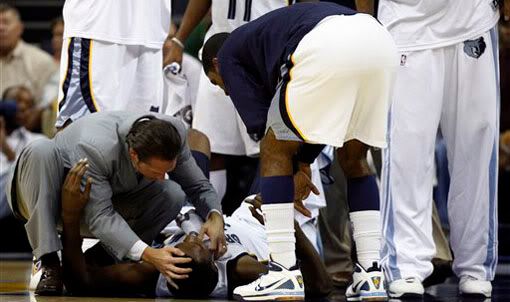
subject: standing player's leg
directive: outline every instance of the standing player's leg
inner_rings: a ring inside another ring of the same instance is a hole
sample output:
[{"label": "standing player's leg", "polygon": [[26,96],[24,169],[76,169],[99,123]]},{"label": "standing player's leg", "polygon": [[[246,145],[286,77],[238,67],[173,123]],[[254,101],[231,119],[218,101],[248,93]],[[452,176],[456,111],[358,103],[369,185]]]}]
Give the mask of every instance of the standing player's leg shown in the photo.
[{"label": "standing player's leg", "polygon": [[350,220],[352,224],[353,234],[353,238],[356,245],[357,258],[358,262],[354,270],[353,278],[353,282],[347,290],[346,294],[348,298],[357,298],[363,296],[362,290],[371,294],[375,299],[378,294],[383,298],[387,297],[384,288],[384,277],[380,265],[381,228],[379,193],[377,182],[367,162],[367,154],[369,146],[357,140],[352,140],[345,143],[344,146],[337,151],[339,162],[347,178],[347,199],[350,210]]},{"label": "standing player's leg", "polygon": [[292,300],[304,300],[304,287],[301,273],[296,264],[294,227],[294,187],[292,158],[300,146],[300,142],[294,141],[282,141],[277,139],[271,128],[270,128],[261,142],[261,177],[260,182],[261,194],[264,204],[262,208],[265,218],[265,224],[268,243],[271,259],[267,273],[252,283],[245,286],[237,287],[234,291],[235,296],[247,301],[275,300],[279,299]]},{"label": "standing player's leg", "polygon": [[162,70],[163,62],[163,53],[162,49],[156,49],[138,45],[127,45],[125,61],[123,67],[123,74],[120,74],[121,84],[122,89],[127,93],[123,99],[117,99],[116,110],[121,110],[137,112],[162,112],[163,100],[163,74]]},{"label": "standing player's leg", "polygon": [[497,261],[497,175],[498,169],[497,165],[499,134],[499,83],[497,27],[479,37],[460,43],[451,48],[450,58],[453,66],[447,70],[453,73],[448,77],[455,80],[448,87],[454,87],[446,97],[449,101],[445,103],[441,120],[441,128],[446,141],[451,181],[448,198],[448,211],[452,249],[454,255],[453,270],[460,279],[459,288],[462,294],[477,294],[490,297],[492,288],[490,282],[494,278]]}]

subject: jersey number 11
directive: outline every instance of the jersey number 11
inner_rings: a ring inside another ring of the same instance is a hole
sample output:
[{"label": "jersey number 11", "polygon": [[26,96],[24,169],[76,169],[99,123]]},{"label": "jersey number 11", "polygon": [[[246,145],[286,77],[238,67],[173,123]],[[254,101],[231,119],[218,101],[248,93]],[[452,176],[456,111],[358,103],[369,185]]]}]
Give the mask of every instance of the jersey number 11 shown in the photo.
[{"label": "jersey number 11", "polygon": [[[243,21],[248,22],[250,21],[251,17],[251,12],[252,0],[245,0],[245,9],[243,19]],[[228,15],[228,19],[235,19],[236,12],[236,8],[237,0],[229,0]]]}]

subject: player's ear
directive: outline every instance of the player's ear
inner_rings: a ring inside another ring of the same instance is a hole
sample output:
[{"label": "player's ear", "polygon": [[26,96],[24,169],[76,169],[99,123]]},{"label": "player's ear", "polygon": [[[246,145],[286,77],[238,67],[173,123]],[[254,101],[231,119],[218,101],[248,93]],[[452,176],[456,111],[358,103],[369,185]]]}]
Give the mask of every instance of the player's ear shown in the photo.
[{"label": "player's ear", "polygon": [[214,57],[212,60],[212,61],[214,68],[215,72],[219,74],[219,62],[217,58],[218,57]]},{"label": "player's ear", "polygon": [[129,154],[131,159],[134,163],[137,163],[139,161],[137,152],[132,148],[130,146],[129,150]]}]

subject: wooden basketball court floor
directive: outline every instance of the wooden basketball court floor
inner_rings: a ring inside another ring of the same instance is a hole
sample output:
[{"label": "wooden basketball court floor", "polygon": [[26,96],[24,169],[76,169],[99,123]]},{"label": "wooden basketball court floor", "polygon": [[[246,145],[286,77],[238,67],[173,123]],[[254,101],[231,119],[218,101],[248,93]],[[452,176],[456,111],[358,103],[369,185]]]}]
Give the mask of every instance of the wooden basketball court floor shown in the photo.
[{"label": "wooden basketball court floor", "polygon": [[[27,291],[31,267],[31,261],[12,261],[0,260],[0,302],[84,302],[146,302],[150,301],[157,302],[169,301],[176,302],[197,302],[197,301],[155,298],[112,298],[90,297],[49,297],[35,296]],[[493,284],[493,299],[483,299],[467,297],[459,297],[457,294],[458,289],[457,284],[457,280],[453,278],[446,283],[428,288],[427,293],[423,301],[434,301],[453,302],[460,301],[464,302],[479,301],[510,301],[510,275],[506,273],[504,274],[499,274]],[[338,289],[332,294],[330,298],[322,300],[321,302],[337,302],[345,301],[345,297],[342,290]],[[506,271],[510,270],[508,265],[502,268]],[[401,301],[396,298],[389,301]],[[502,267],[498,270],[501,271]]]}]

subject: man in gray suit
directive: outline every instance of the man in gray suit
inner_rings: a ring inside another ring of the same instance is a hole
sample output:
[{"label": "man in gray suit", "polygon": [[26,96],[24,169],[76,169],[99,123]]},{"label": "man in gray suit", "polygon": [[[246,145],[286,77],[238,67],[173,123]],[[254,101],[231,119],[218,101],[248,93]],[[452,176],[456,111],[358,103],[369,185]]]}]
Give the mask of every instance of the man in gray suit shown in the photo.
[{"label": "man in gray suit", "polygon": [[[61,187],[67,173],[77,162],[88,161],[86,177],[82,179],[82,184],[86,189],[92,183],[89,202],[84,210],[82,236],[91,235],[99,239],[105,249],[119,260],[128,259],[135,261],[142,260],[152,264],[169,279],[186,279],[187,270],[180,268],[175,264],[188,261],[180,250],[173,248],[154,249],[148,246],[163,227],[176,217],[186,198],[196,207],[197,211],[206,221],[202,231],[211,239],[211,249],[218,256],[225,252],[225,240],[223,230],[223,222],[220,203],[214,190],[196,163],[187,144],[185,127],[178,119],[160,114],[146,115],[124,112],[106,112],[89,115],[71,124],[52,139],[42,139],[29,144],[20,155],[7,189],[10,205],[16,216],[26,221],[25,227],[36,259],[40,260],[40,280],[34,288],[37,294],[59,294],[62,290],[60,263],[56,253],[63,248],[57,232],[59,223]],[[165,180],[165,174],[169,176],[170,180]]]}]

